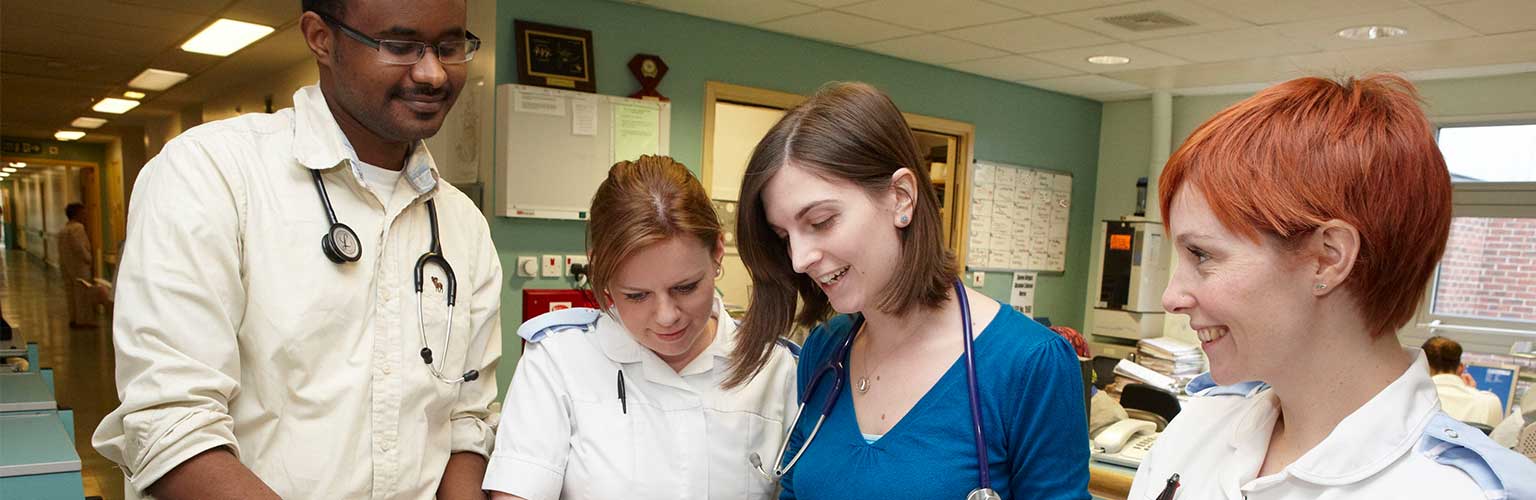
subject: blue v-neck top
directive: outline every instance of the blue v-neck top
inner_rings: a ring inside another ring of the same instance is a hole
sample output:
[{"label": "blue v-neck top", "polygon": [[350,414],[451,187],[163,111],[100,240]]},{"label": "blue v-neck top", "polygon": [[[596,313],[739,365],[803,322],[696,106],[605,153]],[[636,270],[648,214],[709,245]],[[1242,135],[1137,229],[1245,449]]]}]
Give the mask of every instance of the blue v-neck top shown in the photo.
[{"label": "blue v-neck top", "polygon": [[[986,431],[985,442],[992,486],[1004,499],[1087,499],[1089,453],[1081,373],[1075,353],[1066,340],[1005,305],[976,338],[974,347],[981,412]],[[977,459],[963,359],[958,359],[900,421],[874,443],[867,443],[857,424],[850,383],[845,375],[837,402],[816,437],[794,468],[782,478],[781,499],[907,499],[960,500],[978,486]],[[833,384],[830,372],[814,389],[805,386],[852,332],[853,317],[843,314],[817,327],[808,337],[800,359],[798,374],[800,394],[813,390],[801,419],[791,434],[786,463],[807,437]]]}]

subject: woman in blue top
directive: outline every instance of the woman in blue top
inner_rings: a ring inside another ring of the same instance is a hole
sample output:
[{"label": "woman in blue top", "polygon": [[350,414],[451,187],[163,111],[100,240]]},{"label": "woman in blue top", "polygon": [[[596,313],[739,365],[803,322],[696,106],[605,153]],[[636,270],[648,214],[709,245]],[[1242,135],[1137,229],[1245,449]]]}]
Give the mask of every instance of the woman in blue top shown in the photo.
[{"label": "woman in blue top", "polygon": [[[781,334],[795,324],[812,328],[799,364],[799,390],[805,407],[781,456],[747,458],[767,474],[783,473],[781,498],[889,498],[964,499],[983,482],[1004,499],[1086,498],[1088,448],[1081,376],[1073,350],[1065,340],[1012,309],[958,284],[956,260],[944,246],[938,204],[906,121],[887,95],[863,83],[832,84],[786,113],[757,146],[744,176],[738,224],[740,252],[753,281],[751,306],[739,333],[729,385],[750,379]],[[969,382],[967,362],[974,359],[975,391]],[[963,306],[973,327],[962,325]],[[968,354],[967,332],[975,345]]]}]

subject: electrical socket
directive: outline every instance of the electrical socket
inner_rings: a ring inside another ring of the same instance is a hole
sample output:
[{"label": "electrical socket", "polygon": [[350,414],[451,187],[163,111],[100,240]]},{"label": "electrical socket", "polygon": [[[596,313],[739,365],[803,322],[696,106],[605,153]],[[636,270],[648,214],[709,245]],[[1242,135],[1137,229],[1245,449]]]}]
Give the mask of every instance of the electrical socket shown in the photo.
[{"label": "electrical socket", "polygon": [[540,267],[541,265],[540,275],[545,278],[554,277],[559,277],[563,275],[563,260],[562,256],[556,255],[542,255],[540,258]]}]

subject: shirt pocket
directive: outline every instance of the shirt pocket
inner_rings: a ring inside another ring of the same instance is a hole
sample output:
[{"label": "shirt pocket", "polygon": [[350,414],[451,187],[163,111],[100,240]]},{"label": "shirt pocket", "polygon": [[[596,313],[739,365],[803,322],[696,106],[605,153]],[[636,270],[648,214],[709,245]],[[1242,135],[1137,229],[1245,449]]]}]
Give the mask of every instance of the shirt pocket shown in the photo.
[{"label": "shirt pocket", "polygon": [[635,442],[631,418],[642,418],[636,411],[635,405],[631,405],[630,412],[625,414],[616,396],[611,400],[590,402],[572,401],[573,420],[571,454],[567,467],[562,498],[625,498],[645,494],[630,489],[639,479],[635,477],[636,457]]},{"label": "shirt pocket", "polygon": [[[423,270],[422,291],[418,298],[413,288],[408,289],[410,294],[407,307],[420,310],[420,323],[406,325],[405,332],[417,331],[412,342],[421,342],[422,334],[433,354],[433,363],[438,366],[444,377],[452,379],[460,376],[468,369],[467,354],[475,333],[471,328],[468,307],[461,287],[456,296],[458,303],[454,306],[450,323],[447,295],[448,283],[442,270],[435,265],[429,264]],[[417,316],[413,311],[405,316],[413,319]],[[414,280],[413,275],[407,279]]]},{"label": "shirt pocket", "polygon": [[[750,462],[750,455],[756,452],[764,466],[764,470],[771,473],[773,465],[777,459],[782,436],[782,423],[751,412],[734,412],[723,415],[725,436],[718,436],[721,441],[735,444],[722,452],[724,456],[716,456],[717,466],[726,468],[721,472],[735,484],[741,485],[741,498],[752,499],[772,498],[777,490],[777,483],[758,471]],[[711,436],[712,442],[717,437]]]}]

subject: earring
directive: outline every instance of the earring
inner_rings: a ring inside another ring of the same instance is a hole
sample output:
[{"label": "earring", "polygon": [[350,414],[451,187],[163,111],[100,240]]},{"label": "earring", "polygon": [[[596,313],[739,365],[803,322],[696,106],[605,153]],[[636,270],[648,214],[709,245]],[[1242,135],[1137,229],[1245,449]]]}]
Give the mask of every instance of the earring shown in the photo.
[{"label": "earring", "polygon": [[1316,290],[1322,290],[1326,289],[1328,285],[1324,283],[1318,283],[1314,286]]},{"label": "earring", "polygon": [[901,215],[899,219],[899,223],[903,226],[907,225],[909,222],[909,216],[905,215]]},{"label": "earring", "polygon": [[724,273],[724,270],[722,265],[717,264],[715,276],[715,279],[718,280],[722,278]]}]

